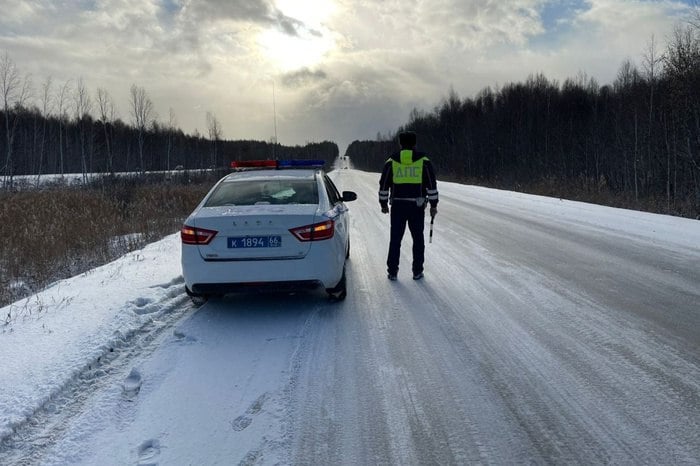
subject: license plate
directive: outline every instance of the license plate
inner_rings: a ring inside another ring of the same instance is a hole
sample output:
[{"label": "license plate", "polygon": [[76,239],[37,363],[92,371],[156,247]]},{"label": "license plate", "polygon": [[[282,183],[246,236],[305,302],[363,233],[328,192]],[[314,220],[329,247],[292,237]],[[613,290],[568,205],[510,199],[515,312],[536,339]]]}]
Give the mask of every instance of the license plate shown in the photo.
[{"label": "license plate", "polygon": [[228,248],[262,248],[281,247],[281,236],[248,236],[244,237],[228,237]]}]

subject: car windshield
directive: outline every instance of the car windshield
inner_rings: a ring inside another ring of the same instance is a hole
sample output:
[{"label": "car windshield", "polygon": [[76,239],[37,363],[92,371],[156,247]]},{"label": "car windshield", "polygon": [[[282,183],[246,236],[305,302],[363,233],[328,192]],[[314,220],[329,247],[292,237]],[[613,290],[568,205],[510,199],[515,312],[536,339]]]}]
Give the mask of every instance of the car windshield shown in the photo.
[{"label": "car windshield", "polygon": [[273,179],[269,180],[244,180],[221,183],[205,203],[205,207],[212,207],[230,205],[303,204],[318,204],[318,194],[315,181],[306,179]]}]

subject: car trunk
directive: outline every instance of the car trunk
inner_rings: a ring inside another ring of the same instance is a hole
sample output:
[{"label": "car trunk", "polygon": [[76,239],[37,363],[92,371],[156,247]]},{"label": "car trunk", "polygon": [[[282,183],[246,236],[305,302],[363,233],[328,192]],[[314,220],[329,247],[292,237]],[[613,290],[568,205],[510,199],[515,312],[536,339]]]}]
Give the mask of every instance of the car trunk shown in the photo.
[{"label": "car trunk", "polygon": [[256,205],[254,206],[237,206],[203,207],[195,217],[192,226],[218,232],[210,244],[198,246],[200,254],[204,260],[268,260],[306,257],[312,242],[303,242],[296,238],[289,230],[293,228],[313,224],[319,216],[316,205]]}]

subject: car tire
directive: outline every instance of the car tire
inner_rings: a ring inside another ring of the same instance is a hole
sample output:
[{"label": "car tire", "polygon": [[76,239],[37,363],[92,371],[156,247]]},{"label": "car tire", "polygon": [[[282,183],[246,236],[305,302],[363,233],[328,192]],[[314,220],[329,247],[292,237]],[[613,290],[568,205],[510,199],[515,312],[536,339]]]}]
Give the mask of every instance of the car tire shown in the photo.
[{"label": "car tire", "polygon": [[346,278],[345,268],[344,266],[342,275],[340,280],[335,287],[326,289],[330,299],[334,301],[341,301],[345,299],[347,295]]},{"label": "car tire", "polygon": [[208,301],[209,297],[208,295],[199,294],[193,293],[186,285],[185,290],[187,294],[190,298],[195,306],[199,307],[203,305]]}]

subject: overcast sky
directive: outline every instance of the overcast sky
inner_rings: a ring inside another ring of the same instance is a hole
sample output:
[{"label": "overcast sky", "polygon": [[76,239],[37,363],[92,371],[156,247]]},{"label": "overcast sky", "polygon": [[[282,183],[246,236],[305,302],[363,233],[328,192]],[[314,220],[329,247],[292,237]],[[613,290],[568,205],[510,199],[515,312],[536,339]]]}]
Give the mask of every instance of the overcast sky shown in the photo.
[{"label": "overcast sky", "polygon": [[407,121],[412,108],[431,110],[453,88],[462,97],[471,97],[485,87],[520,81],[537,71],[559,81],[583,71],[605,85],[613,80],[623,60],[629,58],[638,63],[653,34],[662,48],[676,25],[687,16],[693,0],[511,0],[65,0],[0,0],[0,54],[7,52],[22,73],[31,73],[36,88],[50,75],[56,84],[81,77],[94,96],[97,87],[106,88],[115,100],[119,116],[129,122],[128,96],[131,83],[143,87],[154,102],[160,121],[166,121],[171,107],[183,131],[206,133],[206,112],[212,112],[220,121],[225,139],[270,139],[274,136],[273,93],[274,88],[278,139],[283,145],[328,140],[339,143],[341,154],[353,139],[374,139],[378,133],[388,134]]}]

